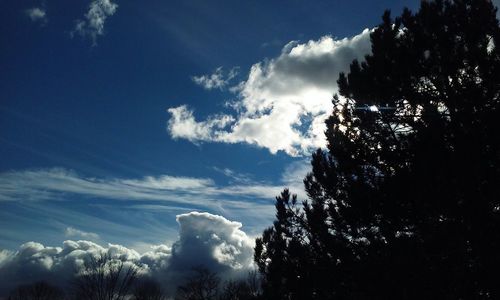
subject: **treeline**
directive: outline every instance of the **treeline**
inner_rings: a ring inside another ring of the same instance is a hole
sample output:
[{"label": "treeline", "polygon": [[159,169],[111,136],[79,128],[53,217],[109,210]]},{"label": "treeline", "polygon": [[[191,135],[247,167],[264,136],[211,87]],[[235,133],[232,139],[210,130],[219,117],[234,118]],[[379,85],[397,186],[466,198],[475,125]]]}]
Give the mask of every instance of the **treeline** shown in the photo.
[{"label": "treeline", "polygon": [[97,257],[90,257],[85,261],[82,269],[68,283],[64,289],[43,281],[20,286],[13,290],[8,296],[7,300],[135,300],[165,300],[169,299],[182,300],[245,300],[260,299],[261,294],[259,274],[250,271],[246,279],[222,281],[218,275],[201,266],[192,269],[191,276],[185,278],[184,283],[177,287],[175,291],[166,290],[163,283],[159,282],[152,278],[138,275],[138,268],[134,265],[127,265],[122,261],[112,259],[108,254]]}]

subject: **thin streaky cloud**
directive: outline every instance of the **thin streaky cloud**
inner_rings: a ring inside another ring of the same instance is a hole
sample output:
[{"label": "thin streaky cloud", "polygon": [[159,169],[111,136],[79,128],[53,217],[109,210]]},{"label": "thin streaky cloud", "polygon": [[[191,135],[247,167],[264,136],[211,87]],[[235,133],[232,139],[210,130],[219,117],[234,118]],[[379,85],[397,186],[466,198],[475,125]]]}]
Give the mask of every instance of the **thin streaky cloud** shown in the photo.
[{"label": "thin streaky cloud", "polygon": [[229,168],[225,168],[213,167],[213,170],[224,175],[229,178],[234,182],[245,183],[250,183],[253,181],[251,176],[249,174],[245,174],[237,172]]},{"label": "thin streaky cloud", "polygon": [[272,184],[250,181],[239,182],[226,186],[216,184],[213,179],[164,175],[158,176],[146,176],[142,178],[96,178],[83,176],[73,171],[60,168],[47,169],[0,172],[0,201],[26,201],[61,200],[68,199],[67,195],[75,194],[90,198],[96,198],[116,200],[147,200],[162,201],[178,205],[188,205],[216,209],[221,206],[229,208],[239,207],[243,202],[248,206],[268,205],[272,203],[265,200],[266,204],[252,203],[251,205],[241,200],[249,198],[271,200],[285,187],[289,187],[303,197],[301,177],[295,181],[283,180],[281,184]]}]

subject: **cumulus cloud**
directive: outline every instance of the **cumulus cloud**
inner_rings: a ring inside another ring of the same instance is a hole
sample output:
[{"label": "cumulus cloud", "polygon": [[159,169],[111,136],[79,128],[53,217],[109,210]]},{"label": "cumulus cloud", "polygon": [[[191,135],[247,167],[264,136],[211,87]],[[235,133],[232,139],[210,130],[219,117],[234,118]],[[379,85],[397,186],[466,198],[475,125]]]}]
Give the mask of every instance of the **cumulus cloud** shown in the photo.
[{"label": "cumulus cloud", "polygon": [[82,240],[76,241],[68,240],[63,243],[62,247],[49,247],[36,242],[23,243],[17,251],[0,251],[0,295],[3,295],[16,286],[43,279],[57,285],[64,286],[68,284],[68,279],[81,270],[84,262],[92,257],[97,257],[101,255],[109,255],[112,260],[121,261],[139,268],[141,276],[150,276],[161,282],[169,284],[170,291],[175,291],[175,286],[182,281],[192,268],[202,265],[218,273],[223,278],[234,278],[245,274],[254,268],[252,259],[254,242],[241,229],[242,223],[230,221],[220,216],[207,213],[193,212],[176,216],[179,227],[179,238],[172,246],[162,245],[153,246],[150,251],[141,254],[134,250],[119,245],[109,244],[105,247],[93,242]]},{"label": "cumulus cloud", "polygon": [[72,227],[67,227],[64,233],[65,237],[72,238],[86,239],[96,241],[94,240],[99,240],[99,235],[95,233],[83,231]]},{"label": "cumulus cloud", "polygon": [[26,15],[30,18],[30,20],[34,22],[38,22],[42,24],[45,24],[47,21],[47,17],[45,9],[38,7],[35,7],[28,9],[25,11]]},{"label": "cumulus cloud", "polygon": [[212,74],[208,74],[199,76],[192,76],[192,80],[197,84],[208,90],[217,89],[221,90],[229,84],[231,80],[235,78],[238,73],[238,68],[236,67],[231,69],[226,75],[223,70],[223,67],[218,67]]},{"label": "cumulus cloud", "polygon": [[157,277],[167,278],[167,282],[179,283],[191,274],[193,268],[201,266],[205,267],[214,272],[217,272],[222,279],[235,279],[240,278],[248,274],[248,271],[254,270],[253,255],[254,240],[247,236],[247,234],[241,230],[242,224],[238,222],[230,221],[221,216],[206,213],[192,212],[187,214],[178,215],[176,219],[180,226],[179,231],[179,239],[171,246],[171,253],[167,270],[160,270],[156,272]]},{"label": "cumulus cloud", "polygon": [[284,47],[280,55],[273,59],[257,63],[251,67],[247,79],[231,89],[238,94],[238,100],[232,105],[234,113],[209,116],[206,121],[197,121],[193,114],[193,110],[184,105],[168,109],[171,117],[168,123],[168,131],[173,138],[184,138],[194,142],[246,143],[269,149],[272,154],[282,150],[291,156],[308,155],[312,149],[327,145],[324,135],[325,127],[324,122],[332,110],[331,98],[337,90],[336,82],[339,72],[347,70],[352,59],[362,60],[371,51],[370,30],[366,29],[361,33],[351,38],[337,39],[327,36],[304,43],[291,42]]},{"label": "cumulus cloud", "polygon": [[94,0],[89,4],[89,9],[85,15],[84,19],[80,19],[76,20],[76,24],[74,29],[72,32],[72,36],[76,33],[84,37],[89,37],[92,41],[93,45],[96,45],[98,36],[104,35],[104,25],[107,18],[111,16],[117,11],[118,5],[114,3],[109,0]]}]

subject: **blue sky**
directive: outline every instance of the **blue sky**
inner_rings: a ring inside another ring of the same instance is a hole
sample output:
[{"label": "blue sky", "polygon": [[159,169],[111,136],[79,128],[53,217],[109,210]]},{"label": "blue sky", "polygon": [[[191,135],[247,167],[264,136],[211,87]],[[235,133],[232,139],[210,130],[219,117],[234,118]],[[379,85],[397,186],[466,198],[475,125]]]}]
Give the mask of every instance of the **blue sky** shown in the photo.
[{"label": "blue sky", "polygon": [[310,150],[322,145],[322,121],[328,112],[329,99],[335,90],[335,74],[344,70],[352,58],[361,57],[369,51],[368,30],[378,24],[385,7],[399,14],[404,6],[415,8],[419,1],[209,1],[203,0],[167,1],[113,1],[105,0],[65,1],[61,0],[27,1],[2,0],[0,4],[0,189],[0,249],[15,250],[24,242],[35,241],[47,245],[59,245],[66,239],[91,240],[99,244],[115,243],[142,252],[157,244],[172,244],[179,235],[175,216],[193,211],[209,212],[243,224],[242,231],[254,237],[272,223],[274,198],[284,186],[304,197],[300,181],[307,170]]}]

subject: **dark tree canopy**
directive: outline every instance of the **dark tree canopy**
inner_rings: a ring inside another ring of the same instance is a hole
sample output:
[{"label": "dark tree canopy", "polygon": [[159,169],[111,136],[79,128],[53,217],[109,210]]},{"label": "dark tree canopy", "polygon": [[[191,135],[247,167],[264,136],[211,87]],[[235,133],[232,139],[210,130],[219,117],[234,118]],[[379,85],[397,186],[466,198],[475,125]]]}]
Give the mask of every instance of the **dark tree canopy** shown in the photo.
[{"label": "dark tree canopy", "polygon": [[29,285],[23,285],[18,287],[10,293],[7,299],[10,300],[61,300],[65,299],[63,291],[59,288],[51,285],[43,281],[39,281]]},{"label": "dark tree canopy", "polygon": [[133,295],[131,299],[134,300],[168,300],[165,292],[161,286],[158,282],[150,278],[142,278],[137,282],[133,291]]},{"label": "dark tree canopy", "polygon": [[217,298],[221,280],[217,274],[201,266],[193,269],[194,273],[192,277],[188,278],[186,283],[178,287],[175,299],[178,300],[216,300]]},{"label": "dark tree canopy", "polygon": [[353,61],[348,74],[340,74],[338,82],[340,96],[333,97],[334,112],[327,122],[328,151],[319,150],[312,156],[312,171],[304,180],[309,199],[301,205],[286,189],[277,199],[276,222],[257,240],[255,259],[265,279],[264,294],[268,299],[500,299],[500,47],[500,30],[494,6],[487,0],[467,0],[443,1],[423,1],[417,14],[406,9],[400,17],[392,19],[388,11],[383,16],[383,22],[371,33],[372,51],[363,62]]},{"label": "dark tree canopy", "polygon": [[194,267],[192,276],[188,277],[183,285],[179,286],[175,298],[177,300],[245,300],[260,299],[260,279],[257,272],[250,272],[246,280],[242,279],[238,280],[231,280],[222,282],[218,275],[202,266]]}]

